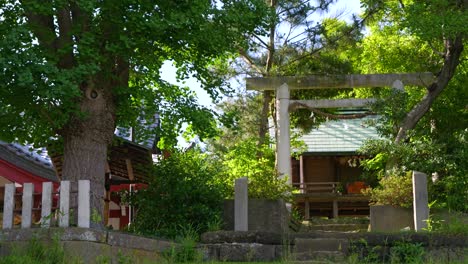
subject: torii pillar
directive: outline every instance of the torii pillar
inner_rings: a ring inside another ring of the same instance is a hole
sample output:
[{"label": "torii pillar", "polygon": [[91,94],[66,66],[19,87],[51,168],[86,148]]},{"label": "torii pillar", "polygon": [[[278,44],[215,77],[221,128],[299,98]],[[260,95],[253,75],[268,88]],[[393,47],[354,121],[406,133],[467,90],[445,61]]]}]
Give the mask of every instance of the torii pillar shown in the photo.
[{"label": "torii pillar", "polygon": [[277,149],[277,161],[278,171],[280,179],[288,177],[288,184],[292,185],[291,155],[290,144],[290,125],[289,112],[290,94],[288,85],[285,83],[276,89],[276,105],[277,109],[276,114],[278,130]]}]

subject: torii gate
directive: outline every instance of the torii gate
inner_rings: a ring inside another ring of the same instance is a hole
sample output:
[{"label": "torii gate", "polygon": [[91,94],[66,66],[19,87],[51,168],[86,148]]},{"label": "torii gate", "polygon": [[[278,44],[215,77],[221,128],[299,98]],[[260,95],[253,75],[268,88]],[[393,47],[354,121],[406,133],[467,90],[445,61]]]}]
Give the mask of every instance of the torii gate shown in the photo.
[{"label": "torii gate", "polygon": [[402,90],[404,85],[421,86],[428,86],[433,80],[435,76],[431,73],[405,73],[403,74],[361,74],[339,75],[315,75],[304,77],[265,77],[246,78],[246,85],[248,90],[276,90],[276,116],[278,128],[277,149],[277,158],[278,172],[280,177],[285,177],[289,176],[288,183],[292,185],[290,138],[290,128],[289,111],[305,105],[310,107],[321,108],[354,107],[365,106],[375,99],[353,99],[331,100],[290,100],[290,89],[321,89],[354,88],[391,87]]}]

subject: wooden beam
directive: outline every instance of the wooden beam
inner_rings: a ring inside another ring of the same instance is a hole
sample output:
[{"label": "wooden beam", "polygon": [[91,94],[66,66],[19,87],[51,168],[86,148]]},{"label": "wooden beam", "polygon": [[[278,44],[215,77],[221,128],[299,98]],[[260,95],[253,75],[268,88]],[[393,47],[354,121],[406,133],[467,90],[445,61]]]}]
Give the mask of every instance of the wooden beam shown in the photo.
[{"label": "wooden beam", "polygon": [[367,106],[376,100],[372,98],[368,98],[366,99],[333,99],[311,100],[290,100],[290,106],[288,110],[293,111],[300,108],[337,108],[358,107],[362,107]]},{"label": "wooden beam", "polygon": [[132,164],[132,163],[131,159],[127,159],[125,160],[126,162],[127,171],[129,179],[130,180],[132,181],[135,180]]},{"label": "wooden beam", "polygon": [[285,76],[279,77],[270,77],[266,78],[262,77],[246,78],[246,85],[248,90],[274,90],[282,85],[286,83],[290,89],[314,89],[337,88],[374,87],[391,87],[395,80],[401,80],[404,85],[424,86],[425,87],[430,85],[435,77],[432,73],[427,72],[425,73],[412,73],[390,74],[361,74],[339,75],[313,75],[302,77]]}]

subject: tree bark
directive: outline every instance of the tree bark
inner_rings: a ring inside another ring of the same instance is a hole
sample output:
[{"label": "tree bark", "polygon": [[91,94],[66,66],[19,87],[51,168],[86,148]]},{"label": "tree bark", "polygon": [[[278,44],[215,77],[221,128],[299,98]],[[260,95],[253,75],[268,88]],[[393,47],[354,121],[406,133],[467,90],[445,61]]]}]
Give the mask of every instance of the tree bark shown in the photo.
[{"label": "tree bark", "polygon": [[[260,147],[265,143],[269,128],[268,125],[268,121],[270,105],[273,96],[272,91],[263,91],[263,97],[261,117],[259,129],[259,133],[258,146]],[[271,70],[274,63],[275,47],[275,34],[277,25],[274,21],[270,26],[269,38],[269,42],[267,48],[267,58],[264,72],[263,77],[269,76]],[[270,0],[269,4],[271,9],[275,10],[277,5],[277,0]],[[258,157],[261,157],[263,153],[262,154],[260,150],[257,154]]]},{"label": "tree bark", "polygon": [[259,147],[263,145],[265,143],[268,132],[269,127],[268,126],[268,121],[270,105],[272,98],[272,91],[263,91],[263,95],[262,108],[260,124],[259,129],[259,138],[258,145]]},{"label": "tree bark", "polygon": [[458,36],[454,39],[446,39],[445,44],[446,50],[444,58],[444,63],[441,70],[436,79],[427,89],[427,93],[419,103],[413,107],[413,108],[406,116],[401,124],[397,135],[394,142],[398,144],[406,140],[408,131],[414,128],[419,121],[430,108],[434,101],[447,86],[454,75],[457,67],[460,61],[460,57],[464,49],[462,36]]},{"label": "tree bark", "polygon": [[[107,159],[107,147],[111,143],[115,126],[115,107],[110,93],[106,93],[106,89],[96,89],[91,85],[83,89],[80,105],[81,110],[87,116],[72,118],[63,131],[64,149],[64,158],[62,172],[62,179],[76,182],[79,180],[90,180],[91,186],[91,215],[103,216],[105,188],[104,189],[105,177],[105,166]],[[103,228],[102,216],[99,220],[92,217],[91,227],[98,228]],[[75,200],[73,206],[78,205]]]}]

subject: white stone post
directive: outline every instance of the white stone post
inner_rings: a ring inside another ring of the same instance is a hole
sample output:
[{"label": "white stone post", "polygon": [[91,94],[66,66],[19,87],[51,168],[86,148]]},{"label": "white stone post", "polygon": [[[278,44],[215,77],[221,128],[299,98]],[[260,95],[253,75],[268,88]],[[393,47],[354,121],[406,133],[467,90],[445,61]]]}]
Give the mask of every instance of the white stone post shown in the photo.
[{"label": "white stone post", "polygon": [[69,216],[70,210],[69,211],[70,201],[70,181],[61,181],[60,187],[60,191],[59,220],[59,227],[68,227],[69,225],[69,220],[70,214]]},{"label": "white stone post", "polygon": [[427,228],[427,222],[426,222],[429,217],[428,197],[427,184],[427,175],[421,172],[413,171],[412,181],[413,185],[413,211],[414,223],[415,231],[419,231],[423,229],[423,228]]},{"label": "white stone post", "polygon": [[34,200],[33,199],[34,185],[31,183],[23,183],[22,208],[21,228],[30,228],[32,223],[32,212],[33,204]]},{"label": "white stone post", "polygon": [[15,203],[14,204],[15,196],[15,184],[5,184],[4,202],[3,213],[3,229],[11,229],[13,226],[14,213],[14,209]]},{"label": "white stone post", "polygon": [[78,227],[87,228],[91,227],[90,226],[90,181],[88,180],[79,180],[78,185]]},{"label": "white stone post", "polygon": [[248,231],[248,178],[243,176],[242,178],[236,179],[235,182],[234,206],[234,231]]},{"label": "white stone post", "polygon": [[41,226],[44,227],[50,227],[51,218],[52,198],[52,182],[43,182],[42,187],[42,193],[41,214]]},{"label": "white stone post", "polygon": [[288,183],[292,185],[291,161],[290,144],[290,131],[289,108],[290,94],[288,85],[285,83],[276,89],[276,96],[277,116],[276,114],[278,129],[277,150],[277,154],[278,172],[280,178],[288,177]]}]

